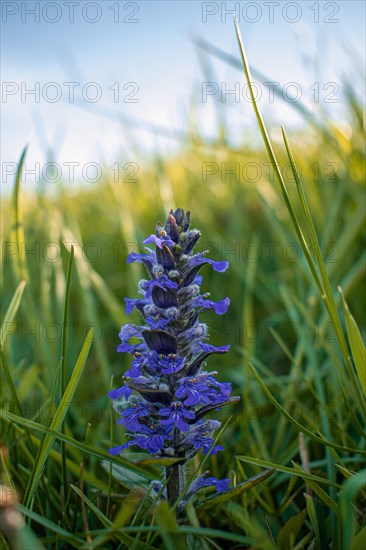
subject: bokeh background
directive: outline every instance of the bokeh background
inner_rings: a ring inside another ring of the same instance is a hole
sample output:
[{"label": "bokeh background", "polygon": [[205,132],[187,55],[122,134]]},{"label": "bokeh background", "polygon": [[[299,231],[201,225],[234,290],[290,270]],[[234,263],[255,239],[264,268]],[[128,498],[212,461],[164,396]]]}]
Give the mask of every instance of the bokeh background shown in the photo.
[{"label": "bokeh background", "polygon": [[[125,264],[129,251],[142,251],[142,241],[172,208],[181,207],[192,211],[192,225],[203,232],[197,251],[208,249],[214,259],[228,259],[231,268],[223,275],[206,270],[204,288],[216,300],[229,296],[232,304],[225,319],[206,313],[213,344],[231,344],[231,354],[211,360],[209,367],[219,371],[218,379],[233,382],[233,393],[242,396],[240,407],[217,415],[223,420],[234,415],[221,439],[226,452],[209,460],[210,470],[219,477],[233,476],[240,481],[258,470],[235,466],[234,455],[247,455],[287,466],[305,459],[299,450],[298,430],[274,409],[247,368],[253,363],[274,395],[315,433],[320,429],[330,438],[354,448],[357,429],[349,427],[350,415],[341,398],[338,375],[344,369],[335,332],[312,278],[261,139],[243,73],[231,12],[236,11],[265,119],[293,206],[301,224],[305,221],[282,139],[280,125],[286,128],[309,203],[338,310],[343,309],[336,286],[340,285],[361,332],[365,337],[365,267],[364,120],[362,98],[364,94],[365,10],[364,2],[229,2],[167,1],[105,2],[2,2],[2,236],[2,293],[6,309],[21,279],[27,281],[22,303],[5,341],[6,359],[24,416],[47,426],[53,418],[47,403],[59,403],[57,375],[60,363],[67,266],[71,242],[76,249],[71,284],[66,369],[68,380],[89,328],[94,326],[94,339],[84,373],[66,420],[66,432],[76,440],[91,439],[94,446],[104,450],[122,437],[122,427],[114,428],[107,393],[110,386],[119,386],[130,359],[115,353],[121,324],[139,320],[137,315],[125,316],[123,297],[137,297],[136,283],[144,274],[141,266]],[[303,486],[288,487],[284,474],[252,498],[202,517],[203,524],[255,537],[257,549],[272,548],[262,511],[266,512],[275,537],[286,522],[301,510]],[[67,448],[70,481],[78,477],[79,462],[84,459],[86,492],[92,500],[107,490],[108,476],[95,457],[84,458],[71,446]],[[47,498],[48,518],[58,524],[60,507],[66,503],[60,487],[59,446],[56,442],[47,472],[50,494],[42,484],[34,508],[43,516],[42,499]],[[33,467],[30,453],[18,448],[19,440],[4,422],[12,459],[10,468],[22,493]],[[321,445],[309,442],[308,459],[312,472],[341,482],[335,461]],[[333,513],[326,500],[320,535],[324,549],[334,534]],[[113,515],[120,507],[118,499],[105,505],[103,494],[97,506]],[[16,194],[14,181],[23,146],[28,145]],[[84,518],[74,511],[73,528],[82,530]],[[4,377],[2,402],[12,407]],[[301,535],[310,542],[312,529],[302,526]],[[90,528],[98,529],[98,519],[90,512]],[[17,232],[22,210],[24,234]],[[359,457],[349,458],[356,470]]]},{"label": "bokeh background", "polygon": [[[293,107],[300,102],[316,112],[320,106],[330,109],[332,119],[345,122],[345,82],[352,82],[361,95],[359,74],[364,66],[365,39],[364,35],[365,7],[362,1],[332,2],[252,2],[148,1],[134,2],[112,1],[68,3],[43,1],[5,2],[2,8],[2,78],[3,82],[2,127],[7,137],[2,142],[2,157],[5,162],[17,162],[24,143],[29,143],[28,161],[46,163],[51,149],[67,180],[68,169],[63,162],[81,162],[74,170],[79,180],[73,187],[83,181],[82,166],[89,162],[106,162],[109,167],[117,161],[140,162],[139,153],[152,155],[162,152],[178,151],[189,123],[196,125],[202,135],[211,140],[217,139],[219,123],[226,122],[227,138],[231,143],[242,143],[244,134],[256,126],[246,97],[242,95],[244,82],[239,71],[205,52],[194,43],[199,38],[236,57],[238,53],[232,18],[234,12],[240,23],[251,63],[264,77],[257,79],[261,87],[261,105],[273,122],[299,127],[307,123]],[[262,82],[276,82],[279,91],[300,97],[298,102],[276,100],[274,106],[269,103],[270,89]],[[218,84],[213,95],[204,96],[202,83],[208,81]],[[240,100],[232,94],[221,99],[221,89],[233,90],[240,83]],[[27,178],[27,187],[35,186],[35,176]],[[298,89],[285,86],[294,81]],[[7,189],[11,178],[6,177]]]}]

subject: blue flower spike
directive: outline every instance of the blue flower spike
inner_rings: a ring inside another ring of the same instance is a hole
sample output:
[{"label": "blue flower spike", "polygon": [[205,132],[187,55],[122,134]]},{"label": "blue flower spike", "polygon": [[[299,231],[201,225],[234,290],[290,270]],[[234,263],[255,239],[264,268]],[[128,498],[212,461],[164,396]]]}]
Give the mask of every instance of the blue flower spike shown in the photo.
[{"label": "blue flower spike", "polygon": [[[117,424],[123,424],[127,431],[128,442],[110,450],[111,455],[118,455],[128,447],[136,446],[158,457],[166,457],[179,459],[173,465],[166,467],[166,490],[164,494],[170,504],[174,504],[180,497],[185,486],[185,462],[199,452],[215,454],[224,448],[214,444],[213,434],[222,424],[216,420],[205,419],[206,414],[223,406],[238,401],[240,397],[231,397],[231,384],[218,382],[214,376],[218,373],[204,370],[206,359],[212,354],[223,354],[229,351],[229,346],[214,346],[207,343],[208,332],[206,324],[200,321],[199,316],[210,309],[220,316],[227,312],[230,302],[229,297],[216,301],[209,299],[210,293],[201,293],[202,277],[197,272],[208,263],[216,272],[225,272],[229,262],[211,260],[203,253],[194,254],[193,250],[201,235],[197,229],[190,230],[190,213],[179,208],[175,212],[171,211],[164,226],[160,224],[156,227],[156,232],[145,239],[144,244],[156,246],[155,251],[147,247],[144,254],[130,253],[126,263],[138,262],[144,264],[149,278],[139,281],[140,299],[125,298],[127,315],[136,308],[143,317],[143,325],[126,324],[122,327],[119,335],[121,342],[116,351],[131,354],[133,358],[131,368],[125,373],[123,386],[108,393],[119,416]],[[230,483],[230,479],[216,480],[206,472],[195,479],[186,492],[184,501],[203,487],[215,487],[217,492],[226,491]]]}]

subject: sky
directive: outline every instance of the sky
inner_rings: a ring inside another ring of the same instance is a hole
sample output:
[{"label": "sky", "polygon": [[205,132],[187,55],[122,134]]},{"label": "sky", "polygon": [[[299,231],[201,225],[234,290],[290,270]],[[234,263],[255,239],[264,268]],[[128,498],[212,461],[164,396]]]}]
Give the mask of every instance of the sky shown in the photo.
[{"label": "sky", "polygon": [[[365,3],[361,1],[303,1],[203,2],[195,0],[135,1],[102,0],[94,1],[3,1],[1,31],[1,146],[3,191],[11,187],[15,165],[25,144],[29,145],[26,166],[29,171],[26,181],[31,188],[43,174],[50,183],[60,177],[91,183],[99,178],[102,170],[123,170],[127,173],[142,156],[174,153],[180,146],[180,136],[186,132],[190,120],[195,120],[203,134],[210,139],[217,137],[219,116],[227,120],[231,142],[240,142],[248,129],[254,128],[255,123],[242,72],[202,50],[196,44],[198,37],[237,58],[239,54],[232,18],[234,12],[238,20],[251,67],[265,76],[263,80],[256,79],[261,108],[273,126],[284,123],[291,128],[305,123],[293,107],[298,102],[316,111],[321,103],[335,120],[342,120],[342,83],[346,77],[357,83],[364,66],[365,38]],[[275,88],[284,99],[272,95]]]}]

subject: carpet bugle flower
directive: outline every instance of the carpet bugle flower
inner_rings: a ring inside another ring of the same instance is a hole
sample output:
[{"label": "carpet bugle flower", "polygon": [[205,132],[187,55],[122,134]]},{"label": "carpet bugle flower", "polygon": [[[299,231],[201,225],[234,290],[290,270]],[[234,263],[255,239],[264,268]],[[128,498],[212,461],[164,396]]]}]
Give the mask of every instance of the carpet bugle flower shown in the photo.
[{"label": "carpet bugle flower", "polygon": [[[125,298],[127,315],[136,308],[143,318],[143,325],[126,324],[122,327],[119,335],[121,342],[116,351],[131,354],[133,358],[131,368],[125,373],[123,386],[108,393],[119,416],[118,423],[126,426],[128,441],[124,444],[109,450],[115,456],[133,445],[159,457],[177,458],[180,462],[167,468],[167,488],[166,495],[170,503],[174,503],[183,491],[185,482],[184,471],[185,462],[199,452],[215,454],[223,447],[214,444],[213,433],[222,425],[216,420],[205,420],[207,414],[239,399],[231,396],[231,384],[218,382],[215,377],[217,373],[204,371],[207,358],[213,354],[228,353],[229,345],[215,346],[207,342],[208,334],[207,325],[200,320],[200,315],[211,309],[218,315],[225,315],[230,303],[229,297],[214,302],[208,293],[201,293],[202,277],[199,272],[204,265],[209,265],[217,272],[225,272],[229,262],[212,260],[203,253],[193,253],[201,234],[197,229],[190,230],[190,213],[179,208],[175,212],[171,211],[164,225],[158,224],[155,232],[143,242],[147,245],[155,245],[155,251],[146,246],[146,252],[141,254],[133,252],[128,256],[127,263],[138,262],[145,266],[148,277],[138,283],[140,298]],[[227,490],[230,480],[217,480],[204,473],[191,484],[187,494],[191,495],[203,486],[214,486],[218,492]]]}]

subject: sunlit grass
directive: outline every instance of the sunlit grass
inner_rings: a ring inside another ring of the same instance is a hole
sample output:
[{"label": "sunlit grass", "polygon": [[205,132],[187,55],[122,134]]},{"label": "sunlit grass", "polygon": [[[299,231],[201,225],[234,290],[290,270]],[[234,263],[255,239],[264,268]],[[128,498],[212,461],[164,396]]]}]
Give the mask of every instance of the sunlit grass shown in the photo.
[{"label": "sunlit grass", "polygon": [[[139,174],[139,183],[106,181],[72,195],[61,185],[56,193],[24,193],[18,177],[9,206],[4,208],[3,289],[4,312],[1,335],[2,439],[2,480],[9,494],[16,488],[21,511],[46,548],[228,548],[237,545],[263,550],[268,548],[362,548],[366,541],[364,486],[365,478],[365,404],[364,349],[361,337],[365,335],[364,176],[363,131],[360,108],[350,87],[347,94],[349,136],[324,116],[321,128],[310,121],[303,131],[270,144],[262,127],[267,151],[244,144],[240,149],[231,148],[224,139],[209,145],[195,133],[175,158],[159,158]],[[212,364],[222,380],[232,380],[235,394],[242,395],[240,408],[218,412],[216,417],[228,423],[220,439],[226,450],[205,463],[214,476],[231,477],[236,485],[268,468],[276,471],[256,487],[249,483],[245,491],[224,503],[205,501],[196,510],[190,505],[184,525],[176,525],[173,511],[148,493],[149,481],[160,477],[159,465],[140,456],[109,457],[107,449],[122,438],[122,427],[115,428],[107,393],[113,378],[119,382],[129,360],[116,353],[118,328],[127,320],[122,302],[123,296],[132,296],[143,272],[138,265],[127,271],[124,259],[133,248],[142,250],[141,240],[172,207],[192,210],[192,222],[203,230],[203,245],[215,259],[229,259],[231,268],[220,281],[207,271],[206,280],[214,300],[229,296],[232,304],[224,322],[207,316],[213,343],[231,343],[231,353]],[[18,549],[35,543],[31,529],[18,529]],[[277,158],[279,172],[269,170],[267,152]],[[224,172],[234,168],[239,162],[240,177]],[[74,262],[71,258],[70,242],[74,242]]]}]

